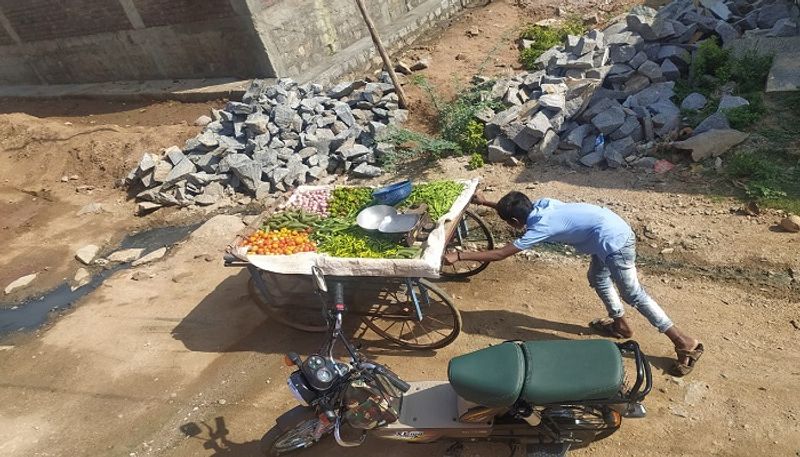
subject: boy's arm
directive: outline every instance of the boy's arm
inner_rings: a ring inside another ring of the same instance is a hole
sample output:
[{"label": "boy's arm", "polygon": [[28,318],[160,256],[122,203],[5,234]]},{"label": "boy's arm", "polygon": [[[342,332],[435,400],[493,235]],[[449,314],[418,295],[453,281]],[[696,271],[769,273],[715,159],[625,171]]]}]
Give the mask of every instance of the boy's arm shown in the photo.
[{"label": "boy's arm", "polygon": [[471,202],[473,203],[480,206],[486,206],[491,208],[496,209],[496,207],[497,203],[485,199],[481,194],[477,193],[472,197]]},{"label": "boy's arm", "polygon": [[510,243],[502,248],[484,251],[472,252],[461,252],[459,251],[446,254],[444,257],[445,264],[450,265],[460,260],[464,260],[484,262],[500,261],[521,251],[512,243]]}]

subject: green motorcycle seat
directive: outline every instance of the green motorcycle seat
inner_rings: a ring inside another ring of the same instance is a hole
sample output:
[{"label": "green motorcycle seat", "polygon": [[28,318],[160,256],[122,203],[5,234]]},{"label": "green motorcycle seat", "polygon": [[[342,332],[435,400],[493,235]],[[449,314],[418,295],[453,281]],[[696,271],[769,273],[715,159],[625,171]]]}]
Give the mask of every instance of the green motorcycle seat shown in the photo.
[{"label": "green motorcycle seat", "polygon": [[448,378],[455,392],[467,401],[490,407],[507,407],[513,405],[519,397],[524,384],[525,364],[523,351],[520,345],[513,343],[505,343],[459,356],[450,360],[448,368]]},{"label": "green motorcycle seat", "polygon": [[621,353],[615,344],[610,341],[601,339],[577,341],[530,341],[522,345],[526,363],[526,371],[525,380],[521,395],[522,399],[532,404],[539,405],[577,401],[607,399],[613,397],[621,388],[624,374]]},{"label": "green motorcycle seat", "polygon": [[448,369],[448,379],[455,392],[467,401],[490,407],[510,407],[519,399],[535,405],[605,399],[613,397],[620,389],[624,375],[620,351],[612,341],[598,339],[578,341],[531,341],[520,344],[509,342],[483,349],[451,359]]}]

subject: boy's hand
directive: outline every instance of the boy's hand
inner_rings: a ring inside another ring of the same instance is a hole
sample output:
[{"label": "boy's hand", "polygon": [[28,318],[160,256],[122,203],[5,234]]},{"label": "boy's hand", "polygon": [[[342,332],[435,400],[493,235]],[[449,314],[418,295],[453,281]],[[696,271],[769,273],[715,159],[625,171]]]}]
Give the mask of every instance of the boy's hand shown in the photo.
[{"label": "boy's hand", "polygon": [[472,203],[480,206],[484,206],[486,204],[486,200],[484,199],[482,195],[476,192],[472,197],[471,201]]},{"label": "boy's hand", "polygon": [[457,261],[458,261],[458,256],[457,252],[452,252],[454,253],[448,253],[444,255],[443,259],[443,263],[446,265],[451,265]]}]

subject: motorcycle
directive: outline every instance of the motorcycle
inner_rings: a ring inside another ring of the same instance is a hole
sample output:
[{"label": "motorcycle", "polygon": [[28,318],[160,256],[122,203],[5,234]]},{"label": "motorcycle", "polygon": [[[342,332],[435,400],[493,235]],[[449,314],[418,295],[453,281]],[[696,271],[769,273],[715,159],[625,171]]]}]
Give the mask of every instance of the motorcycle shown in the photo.
[{"label": "motorcycle", "polygon": [[[620,428],[622,418],[644,418],[646,410],[642,402],[653,386],[650,365],[635,340],[617,344],[601,339],[574,341],[509,341],[450,359],[447,381],[405,381],[383,365],[367,360],[342,334],[342,320],[347,311],[341,282],[333,282],[333,303],[328,303],[328,287],[322,271],[314,267],[311,277],[323,303],[323,313],[328,323],[327,337],[321,349],[303,360],[295,353],[287,354],[286,364],[296,368],[286,381],[289,389],[300,405],[281,416],[261,440],[263,454],[277,456],[309,448],[331,433],[339,446],[350,447],[361,445],[367,436],[411,443],[430,443],[440,440],[454,440],[450,454],[458,454],[463,442],[483,440],[506,442],[515,450],[523,444],[528,456],[564,456],[571,449],[586,446],[593,441],[607,437]],[[623,354],[631,355],[635,363],[636,378],[631,387],[624,384]],[[347,363],[334,359],[334,347],[340,342],[349,356]]]}]

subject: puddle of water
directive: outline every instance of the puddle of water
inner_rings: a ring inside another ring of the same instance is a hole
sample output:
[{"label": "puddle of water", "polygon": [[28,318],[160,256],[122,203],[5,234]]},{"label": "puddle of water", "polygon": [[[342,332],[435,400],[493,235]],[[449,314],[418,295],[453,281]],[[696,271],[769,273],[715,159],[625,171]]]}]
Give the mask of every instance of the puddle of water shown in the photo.
[{"label": "puddle of water", "polygon": [[[101,270],[94,275],[89,283],[73,291],[68,283],[63,284],[39,297],[27,299],[20,303],[0,304],[0,338],[19,331],[31,331],[46,323],[53,313],[67,309],[79,300],[96,289],[109,277],[115,272],[129,268],[130,263],[114,265],[110,268]],[[169,246],[184,239],[201,224],[200,223],[186,226],[157,228],[126,236],[115,250],[134,248],[145,248],[143,255],[156,250],[164,246]]]}]

